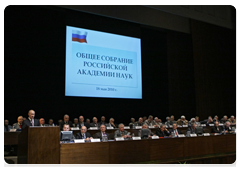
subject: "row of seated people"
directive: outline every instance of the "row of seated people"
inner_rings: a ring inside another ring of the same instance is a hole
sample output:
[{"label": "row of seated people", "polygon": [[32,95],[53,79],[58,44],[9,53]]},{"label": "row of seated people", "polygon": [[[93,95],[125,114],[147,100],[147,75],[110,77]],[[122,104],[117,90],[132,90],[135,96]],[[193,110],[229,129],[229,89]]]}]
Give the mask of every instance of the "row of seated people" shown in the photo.
[{"label": "row of seated people", "polygon": [[[144,125],[151,126],[158,128],[163,124],[167,125],[168,126],[173,125],[173,123],[177,123],[177,125],[187,125],[190,127],[192,123],[196,123],[197,125],[201,124],[205,124],[207,125],[215,123],[216,121],[220,121],[220,123],[226,123],[226,121],[229,121],[231,125],[236,123],[236,120],[234,116],[231,116],[228,120],[228,116],[224,116],[221,120],[218,120],[218,116],[215,116],[213,120],[211,116],[209,116],[207,120],[199,121],[199,117],[191,118],[191,120],[190,121],[186,120],[185,116],[183,114],[180,119],[176,120],[175,119],[173,115],[171,117],[167,117],[165,123],[161,122],[163,121],[157,117],[156,116],[153,120],[153,115],[150,115],[147,120],[147,117],[140,117],[136,122],[134,118],[131,118],[131,122],[129,124],[130,127],[136,126],[140,126]],[[75,118],[74,119],[73,124],[69,119],[69,115],[64,115],[63,121],[61,120],[58,121],[58,125],[62,131],[64,123],[65,124],[69,124],[71,128],[72,127],[80,127],[84,126],[88,129],[91,127],[96,127],[100,128],[102,124],[108,127],[118,128],[117,127],[119,126],[114,122],[114,118],[110,118],[108,124],[105,120],[104,116],[101,117],[101,121],[99,123],[97,118],[93,116],[93,119],[92,124],[89,119],[85,122],[84,121],[84,117],[79,115],[79,119]],[[21,116],[19,116],[17,120],[18,122],[13,124],[13,126],[9,125],[9,121],[8,120],[4,120],[4,131],[10,131],[10,129],[21,129],[26,127],[27,126],[55,126],[53,122],[53,119],[49,119],[49,124],[45,124],[45,122],[44,118],[39,119],[39,120],[34,118],[35,116],[35,111],[33,110],[29,110],[27,119],[25,119]]]},{"label": "row of seated people", "polygon": [[[138,136],[142,138],[150,138],[151,136],[166,137],[171,137],[171,134],[174,134],[175,137],[178,137],[178,135],[183,134],[178,128],[177,123],[173,123],[172,128],[168,130],[164,124],[163,124],[157,129],[155,133],[154,133],[149,129],[147,125],[143,125],[142,127],[143,128],[138,131]],[[82,126],[79,132],[72,136],[72,139],[84,139],[88,141],[94,138],[99,138],[101,141],[104,136],[108,136],[107,137],[109,141],[111,138],[110,134],[106,132],[106,128],[105,124],[100,126],[100,131],[96,133],[92,136],[87,130],[86,126]],[[230,122],[228,121],[223,125],[225,126],[219,126],[219,122],[217,121],[216,121],[211,129],[211,133],[230,133],[234,132],[234,129],[230,127]],[[126,130],[124,128],[124,124],[119,124],[118,127],[118,131],[117,129],[114,133],[114,138],[122,137],[125,138],[131,138],[130,133]],[[190,127],[187,129],[186,134],[195,134],[197,133],[196,129],[197,125],[196,123],[192,123]],[[71,128],[70,128],[69,124],[64,124],[63,127],[63,131],[70,131]],[[142,133],[144,130],[146,133],[145,129],[147,129],[147,133],[147,135],[145,132],[143,137]]]}]

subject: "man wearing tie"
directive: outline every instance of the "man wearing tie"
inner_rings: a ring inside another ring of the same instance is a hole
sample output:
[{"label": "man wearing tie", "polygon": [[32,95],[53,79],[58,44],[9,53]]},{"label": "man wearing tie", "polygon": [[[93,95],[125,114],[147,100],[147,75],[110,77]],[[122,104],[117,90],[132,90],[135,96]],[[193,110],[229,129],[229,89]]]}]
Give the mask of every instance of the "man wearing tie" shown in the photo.
[{"label": "man wearing tie", "polygon": [[118,127],[119,129],[115,131],[114,136],[114,138],[122,137],[125,138],[130,137],[132,136],[128,135],[128,131],[124,130],[124,123],[123,125],[122,123],[118,125]]},{"label": "man wearing tie", "polygon": [[186,132],[186,135],[189,130],[190,134],[195,134],[196,132],[196,126],[197,126],[195,122],[190,125],[192,126],[188,128]]},{"label": "man wearing tie", "polygon": [[45,119],[44,118],[40,118],[39,120],[41,128],[42,127],[48,126],[45,124]]},{"label": "man wearing tie", "polygon": [[107,136],[107,137],[109,141],[109,135],[110,134],[106,133],[106,126],[105,125],[101,125],[100,128],[100,132],[96,132],[98,133],[94,134],[94,138],[100,138],[101,141],[102,139],[103,136]]},{"label": "man wearing tie", "polygon": [[172,128],[172,129],[168,131],[171,133],[173,132],[174,133],[177,138],[179,134],[183,134],[182,133],[178,128],[177,130],[177,123],[173,123]]},{"label": "man wearing tie", "polygon": [[35,115],[35,111],[33,110],[29,110],[28,114],[28,118],[27,119],[23,121],[22,128],[23,129],[28,126],[40,126],[39,120],[38,119],[34,119]]},{"label": "man wearing tie", "polygon": [[64,129],[63,128],[64,123],[65,124],[69,124],[70,128],[71,127],[73,126],[71,121],[69,121],[69,115],[65,114],[64,116],[64,120],[65,121],[61,122],[60,126],[60,130]]},{"label": "man wearing tie", "polygon": [[100,126],[98,122],[97,123],[98,119],[95,117],[93,117],[93,121],[94,122],[90,123],[90,127],[95,127],[99,128]]},{"label": "man wearing tie", "polygon": [[23,117],[21,116],[19,116],[17,120],[18,122],[13,124],[13,128],[16,129],[22,129]]},{"label": "man wearing tie", "polygon": [[215,125],[213,128],[212,126],[211,133],[221,133],[223,131],[222,127],[219,126],[219,122],[217,121],[216,120]]},{"label": "man wearing tie", "polygon": [[80,132],[76,134],[76,139],[85,139],[87,141],[91,139],[92,139],[91,135],[88,131],[87,133],[87,129],[86,126],[82,126]]}]

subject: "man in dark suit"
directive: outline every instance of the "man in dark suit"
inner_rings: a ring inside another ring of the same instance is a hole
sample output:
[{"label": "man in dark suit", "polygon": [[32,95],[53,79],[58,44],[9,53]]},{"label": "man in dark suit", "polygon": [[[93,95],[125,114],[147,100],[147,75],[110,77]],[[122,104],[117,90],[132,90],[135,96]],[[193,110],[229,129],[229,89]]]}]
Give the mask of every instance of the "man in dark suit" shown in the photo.
[{"label": "man in dark suit", "polygon": [[88,131],[87,133],[87,129],[86,126],[82,126],[80,132],[76,134],[76,139],[85,139],[87,141],[91,139],[92,139],[91,135]]},{"label": "man in dark suit", "polygon": [[191,133],[189,134],[196,134],[196,126],[197,126],[195,122],[190,125],[192,126],[188,128],[186,132],[186,133],[189,132]]},{"label": "man in dark suit", "polygon": [[228,122],[228,117],[225,115],[221,120],[220,122],[224,124],[224,122],[225,124],[227,120]]},{"label": "man in dark suit", "polygon": [[96,138],[100,138],[101,141],[103,136],[107,136],[107,137],[109,141],[109,135],[110,134],[106,133],[106,126],[105,125],[101,125],[100,128],[100,132],[97,132],[96,135],[95,133],[93,137]]},{"label": "man in dark suit", "polygon": [[169,136],[170,134],[165,125],[163,123],[160,127],[160,128],[157,129],[156,134],[156,135],[160,137]]},{"label": "man in dark suit", "polygon": [[33,110],[29,110],[28,114],[28,118],[27,119],[23,121],[22,128],[23,129],[28,126],[40,126],[40,123],[38,119],[34,119],[35,115],[35,111]]},{"label": "man in dark suit", "polygon": [[97,123],[98,119],[95,117],[93,117],[93,121],[94,122],[90,123],[90,127],[98,127],[99,129],[100,126],[98,122]]},{"label": "man in dark suit", "polygon": [[183,134],[182,133],[178,128],[177,130],[177,123],[173,123],[172,125],[172,129],[169,130],[170,134],[171,134],[173,131],[176,137],[177,135],[177,138],[179,134]]},{"label": "man in dark suit", "polygon": [[114,122],[114,118],[110,118],[109,121],[110,122],[106,124],[107,127],[111,127],[116,128],[119,126],[115,123]]},{"label": "man in dark suit", "polygon": [[45,119],[44,118],[40,118],[39,120],[41,128],[42,127],[48,126],[49,125],[45,124]]},{"label": "man in dark suit", "polygon": [[143,126],[144,122],[143,124],[143,118],[141,117],[138,119],[137,126]]},{"label": "man in dark suit", "polygon": [[230,122],[228,120],[223,127],[223,132],[225,129],[225,133],[231,133],[233,131],[231,127],[230,126]]},{"label": "man in dark suit", "polygon": [[84,118],[81,114],[81,116],[79,116],[79,128],[83,127],[81,126],[86,126],[87,130],[88,128],[89,130],[90,124],[86,122],[84,122]]},{"label": "man in dark suit", "polygon": [[74,118],[73,128],[74,127],[79,127],[79,125],[78,118]]},{"label": "man in dark suit", "polygon": [[215,125],[213,128],[212,126],[211,133],[222,133],[223,130],[222,127],[219,126],[219,122],[217,121],[216,120]]},{"label": "man in dark suit", "polygon": [[12,126],[9,125],[9,121],[8,120],[4,120],[4,132],[6,132],[10,131],[11,128],[12,130]]},{"label": "man in dark suit", "polygon": [[101,118],[101,122],[100,120],[99,125],[106,125],[105,118],[105,116],[102,116]]},{"label": "man in dark suit", "polygon": [[125,138],[129,138],[132,136],[128,135],[128,131],[124,130],[124,124],[120,123],[118,126],[118,131],[117,129],[114,133],[114,138],[122,137]]},{"label": "man in dark suit", "polygon": [[74,127],[73,126],[71,121],[69,121],[69,115],[65,114],[64,116],[64,120],[61,122],[60,126],[60,130],[64,129],[63,128],[64,123],[65,124],[69,124],[70,127]]}]

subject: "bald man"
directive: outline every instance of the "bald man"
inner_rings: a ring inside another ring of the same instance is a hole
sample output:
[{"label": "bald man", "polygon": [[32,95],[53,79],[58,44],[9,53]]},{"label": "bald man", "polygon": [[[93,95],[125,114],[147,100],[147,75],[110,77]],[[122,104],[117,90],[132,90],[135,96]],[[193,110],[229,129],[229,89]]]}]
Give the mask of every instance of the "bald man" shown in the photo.
[{"label": "bald man", "polygon": [[14,123],[13,126],[14,129],[22,129],[23,117],[21,116],[20,115],[17,119],[17,123]]},{"label": "bald man", "polygon": [[33,110],[29,110],[28,114],[28,118],[27,119],[23,121],[22,128],[23,129],[28,126],[40,126],[39,120],[37,119],[35,119],[35,111]]},{"label": "bald man", "polygon": [[71,121],[69,121],[69,115],[65,114],[63,120],[60,125],[60,130],[63,130],[63,125],[65,124],[69,124],[70,127],[73,127],[73,125]]}]

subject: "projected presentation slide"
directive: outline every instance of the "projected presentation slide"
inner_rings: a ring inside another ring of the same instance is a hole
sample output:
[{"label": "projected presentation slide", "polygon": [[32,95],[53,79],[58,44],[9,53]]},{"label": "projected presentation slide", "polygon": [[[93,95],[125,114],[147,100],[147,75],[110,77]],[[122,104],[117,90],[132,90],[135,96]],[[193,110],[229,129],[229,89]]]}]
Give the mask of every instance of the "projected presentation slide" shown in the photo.
[{"label": "projected presentation slide", "polygon": [[65,96],[93,97],[114,98],[123,98],[142,99],[142,88],[141,55],[141,39],[103,32],[68,26],[66,28],[66,58],[65,91]]}]

